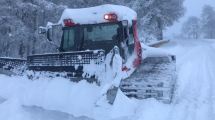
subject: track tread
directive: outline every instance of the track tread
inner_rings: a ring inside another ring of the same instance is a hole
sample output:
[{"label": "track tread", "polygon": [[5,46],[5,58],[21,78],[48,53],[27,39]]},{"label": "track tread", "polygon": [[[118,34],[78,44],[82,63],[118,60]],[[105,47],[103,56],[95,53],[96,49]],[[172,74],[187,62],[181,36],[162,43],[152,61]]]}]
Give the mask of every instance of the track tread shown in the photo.
[{"label": "track tread", "polygon": [[141,65],[129,78],[122,80],[120,87],[124,94],[128,96],[129,97],[134,97],[138,99],[144,99],[153,97],[160,101],[167,103],[169,103],[172,101],[174,90],[176,80],[175,77],[176,72],[175,57],[173,56],[168,56],[166,57],[151,57],[147,58],[143,61]]}]

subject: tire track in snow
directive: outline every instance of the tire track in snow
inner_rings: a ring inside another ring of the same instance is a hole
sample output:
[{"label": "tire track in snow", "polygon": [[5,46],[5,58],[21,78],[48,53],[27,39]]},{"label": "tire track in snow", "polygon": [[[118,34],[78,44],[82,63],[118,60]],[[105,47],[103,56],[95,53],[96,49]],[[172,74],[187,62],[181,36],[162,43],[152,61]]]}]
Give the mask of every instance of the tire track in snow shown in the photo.
[{"label": "tire track in snow", "polygon": [[203,46],[195,47],[186,54],[186,61],[181,61],[179,62],[184,62],[182,66],[178,66],[180,67],[179,74],[179,83],[178,94],[176,97],[176,103],[173,107],[167,118],[169,120],[203,120],[201,119],[210,120],[214,120],[214,89],[213,91],[214,86],[215,74],[214,76],[215,70],[214,63],[211,61],[215,61],[215,58],[209,56],[213,56],[215,49],[214,49],[208,45],[209,46]]},{"label": "tire track in snow", "polygon": [[205,51],[204,60],[203,62],[202,60],[202,73],[199,74],[203,75],[199,78],[204,79],[203,85],[204,83],[204,91],[202,92],[201,93],[197,102],[198,108],[197,112],[197,116],[196,118],[200,119],[199,120],[203,119],[210,120],[214,120],[214,98],[213,96],[215,95],[213,90],[215,83],[214,85],[215,75],[214,77],[215,69],[215,65],[213,61],[215,61],[214,53],[215,49],[214,50],[211,46],[207,46],[204,51]]},{"label": "tire track in snow", "polygon": [[[184,64],[180,67],[179,71],[178,84],[177,95],[175,99],[176,104],[175,105],[172,109],[171,113],[169,115],[169,119],[179,120],[194,119],[196,119],[191,116],[195,116],[196,113],[195,113],[194,109],[196,108],[196,104],[191,104],[189,103],[195,102],[200,93],[197,94],[194,92],[198,90],[198,88],[202,88],[202,84],[198,84],[198,82],[194,82],[193,79],[196,80],[198,80],[198,70],[196,64],[192,64],[195,63],[193,62],[198,63],[199,60],[191,57],[187,59],[194,59],[188,61],[186,60]],[[186,56],[190,56],[192,54],[196,52],[196,48],[192,50],[190,51],[192,52],[188,52]]]},{"label": "tire track in snow", "polygon": [[215,113],[214,109],[215,105],[214,102],[215,98],[215,94],[214,89],[215,83],[214,79],[215,81],[215,61],[214,63],[215,59],[215,54],[214,54],[215,48],[214,48],[215,46],[213,46],[214,44],[210,47],[212,51],[209,52],[214,55],[209,56],[206,57],[209,57],[210,61],[208,62],[207,63],[206,69],[208,69],[208,75],[210,79],[210,83],[209,87],[210,85],[210,90],[209,99],[210,101],[208,110],[211,116],[210,115],[211,120],[214,120],[215,118]]},{"label": "tire track in snow", "polygon": [[[210,81],[208,77],[207,70],[208,69],[205,69],[206,64],[208,61],[206,54],[207,56],[207,48],[203,47],[199,48],[198,52],[196,51],[197,53],[201,53],[202,54],[198,54],[196,58],[195,56],[195,59],[198,59],[195,65],[197,66],[193,72],[196,72],[195,78],[193,75],[193,80],[191,81],[198,85],[193,87],[196,87],[193,89],[189,89],[192,91],[190,95],[194,94],[190,100],[188,104],[189,106],[189,103],[191,107],[190,108],[189,114],[187,120],[193,120],[206,119],[208,116],[208,110],[207,110],[209,106],[208,105],[209,88]],[[205,51],[200,51],[200,49],[204,50]],[[190,86],[193,86],[191,83]],[[187,90],[189,90],[188,88]],[[209,120],[208,118],[207,120]],[[191,73],[192,75],[192,72]],[[201,118],[202,117],[204,118]]]}]

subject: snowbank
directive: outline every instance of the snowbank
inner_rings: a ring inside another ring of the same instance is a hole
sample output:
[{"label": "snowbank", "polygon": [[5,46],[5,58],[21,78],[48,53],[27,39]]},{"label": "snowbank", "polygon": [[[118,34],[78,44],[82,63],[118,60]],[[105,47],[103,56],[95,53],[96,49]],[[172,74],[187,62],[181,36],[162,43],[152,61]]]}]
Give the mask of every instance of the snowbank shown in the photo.
[{"label": "snowbank", "polygon": [[[215,57],[215,45],[214,47],[215,42],[193,41],[175,41],[172,46],[166,45],[161,49],[177,55],[178,78],[176,95],[172,104],[164,104],[152,99],[147,99],[141,101],[127,98],[120,90],[118,93],[115,102],[113,106],[104,103],[97,107],[95,104],[99,97],[103,87],[100,87],[95,84],[90,84],[85,81],[82,81],[78,83],[71,83],[68,79],[57,77],[55,78],[41,77],[37,80],[32,81],[25,77],[14,76],[10,77],[4,75],[0,75],[0,120],[37,120],[35,112],[34,117],[30,116],[28,109],[23,109],[22,105],[29,106],[38,106],[42,107],[42,110],[53,110],[77,116],[86,116],[98,120],[172,120],[214,120],[215,111],[214,113],[215,106],[214,102],[215,98],[214,85],[215,87],[215,63],[214,65]],[[49,119],[51,117],[46,116],[43,120]],[[30,111],[34,112],[38,109]],[[54,115],[57,112],[53,112]],[[46,114],[50,115],[52,114],[48,113]]]},{"label": "snowbank", "polygon": [[21,105],[18,99],[14,98],[9,100],[8,100],[4,102],[1,104],[0,105],[0,119],[3,120],[31,120],[31,118],[27,115],[26,111],[23,110]]},{"label": "snowbank", "polygon": [[[128,116],[134,114],[134,110],[136,105],[136,103],[129,99],[119,90],[118,96],[115,104],[113,105],[116,107],[112,107],[105,101],[101,101],[100,106],[96,106],[96,102],[98,101],[104,86],[100,86],[93,84],[88,83],[84,80],[78,83],[71,82],[67,79],[58,77],[54,78],[42,77],[36,80],[30,80],[26,77],[21,77],[17,76],[9,77],[4,75],[0,75],[0,94],[2,103],[0,103],[0,118],[9,118],[9,120],[29,120],[26,111],[23,110],[22,106],[38,106],[43,108],[47,110],[54,110],[66,113],[68,113],[77,117],[82,116],[86,116],[98,120],[102,119],[104,120],[108,120],[112,118],[116,118],[124,116]],[[16,113],[18,117],[17,118],[11,117],[12,113]],[[7,111],[1,112],[7,107]]]},{"label": "snowbank", "polygon": [[85,81],[82,81],[78,83],[73,83],[66,79],[62,78],[38,78],[40,79],[33,81],[27,79],[29,78],[25,77],[9,77],[1,75],[0,76],[0,96],[8,100],[16,98],[20,101],[20,104],[25,105],[31,106],[32,105],[41,106],[46,109],[53,110],[58,110],[64,112],[72,113],[74,115],[79,116],[83,115],[87,116],[91,116],[92,114],[92,110],[91,110],[94,106],[94,102],[96,101],[99,91],[99,87],[95,84],[90,84]]},{"label": "snowbank", "polygon": [[127,7],[119,5],[115,5],[108,4],[104,5],[93,7],[86,8],[74,9],[65,9],[58,23],[61,24],[63,24],[63,20],[66,19],[72,19],[74,23],[79,24],[93,24],[98,23],[109,22],[103,18],[105,14],[113,13],[117,14],[118,18],[118,21],[127,20],[128,20],[129,24],[133,23],[132,22],[132,20],[136,20],[137,19],[137,15],[135,11]]}]

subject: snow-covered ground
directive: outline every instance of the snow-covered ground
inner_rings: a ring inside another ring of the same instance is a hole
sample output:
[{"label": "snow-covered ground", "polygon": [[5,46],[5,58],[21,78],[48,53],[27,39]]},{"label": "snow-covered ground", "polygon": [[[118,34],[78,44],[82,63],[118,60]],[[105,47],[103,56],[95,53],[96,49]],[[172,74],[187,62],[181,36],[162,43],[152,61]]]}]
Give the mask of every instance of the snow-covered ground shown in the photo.
[{"label": "snow-covered ground", "polygon": [[177,58],[177,67],[178,75],[176,95],[172,104],[163,104],[153,99],[149,99],[140,101],[133,99],[129,99],[123,95],[123,93],[119,91],[115,102],[113,106],[107,105],[103,100],[98,106],[97,102],[99,99],[102,89],[95,84],[90,84],[85,81],[82,81],[78,83],[73,83],[63,78],[58,77],[52,78],[41,77],[37,80],[30,80],[26,77],[9,77],[4,75],[0,75],[0,120],[89,120],[93,119],[98,120],[170,120],[214,120],[215,118],[215,62],[215,40],[182,40],[178,41],[173,41],[162,47],[162,49],[175,54]]}]

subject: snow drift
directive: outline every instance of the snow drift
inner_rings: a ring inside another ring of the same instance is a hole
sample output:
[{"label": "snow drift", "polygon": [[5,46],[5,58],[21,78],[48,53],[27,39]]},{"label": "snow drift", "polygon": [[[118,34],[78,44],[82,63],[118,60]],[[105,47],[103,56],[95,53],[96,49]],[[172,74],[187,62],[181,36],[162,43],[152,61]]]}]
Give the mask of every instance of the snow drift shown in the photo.
[{"label": "snow drift", "polygon": [[[74,119],[81,119],[110,120],[110,119],[119,120],[180,120],[184,119],[189,120],[214,120],[215,112],[215,91],[214,93],[215,79],[215,53],[214,55],[215,47],[213,41],[173,41],[162,48],[163,51],[167,51],[177,55],[178,80],[177,85],[177,89],[173,104],[170,105],[161,103],[153,99],[147,99],[141,101],[127,98],[122,92],[118,92],[116,100],[113,106],[104,103],[100,106],[96,106],[95,103],[100,95],[102,88],[97,86],[96,84],[90,84],[85,81],[82,81],[78,83],[72,83],[67,79],[59,77],[53,78],[41,77],[37,80],[30,80],[26,77],[19,77],[17,76],[11,77],[0,75],[0,119],[5,120],[24,120],[49,119],[53,118],[54,120],[62,116],[69,116],[71,117],[66,118],[62,117],[63,120]],[[22,106],[39,106],[42,108],[33,107],[30,109]],[[41,116],[37,113],[46,114]],[[84,118],[80,116],[88,116]],[[50,117],[46,116],[50,114]],[[76,118],[70,116],[75,116]]]}]

